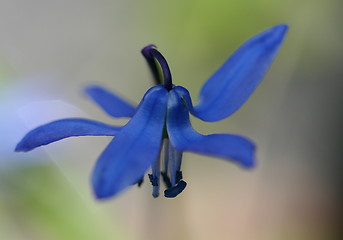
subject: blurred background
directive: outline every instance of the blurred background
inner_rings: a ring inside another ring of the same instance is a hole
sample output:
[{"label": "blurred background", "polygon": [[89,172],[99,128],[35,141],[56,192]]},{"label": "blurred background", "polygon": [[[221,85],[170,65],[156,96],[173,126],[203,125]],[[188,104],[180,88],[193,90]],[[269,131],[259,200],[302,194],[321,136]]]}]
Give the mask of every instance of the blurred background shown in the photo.
[{"label": "blurred background", "polygon": [[[189,0],[160,1],[88,0],[61,1],[31,0],[0,0],[0,240],[73,240],[77,239],[182,240],[237,240],[320,240],[342,239],[341,224],[342,153],[343,49],[343,2],[339,0],[302,0],[298,1],[244,0],[219,1]],[[244,40],[277,23],[289,23],[290,30],[280,52],[264,80],[244,106],[230,118],[216,123],[206,123],[193,119],[193,125],[201,133],[225,132],[245,135],[257,142],[257,168],[248,171],[222,160],[188,153],[184,154],[183,173],[188,185],[184,192],[175,199],[152,198],[150,184],[147,179],[141,188],[133,187],[114,199],[99,202],[94,199],[89,184],[89,176],[96,160],[111,138],[107,137],[70,138],[28,153],[13,153],[14,147],[27,131],[43,123],[67,117],[84,117],[112,124],[123,124],[126,120],[113,119],[105,114],[84,96],[83,88],[89,84],[101,84],[136,104],[153,82],[139,49],[150,43],[155,43],[167,59],[171,68],[175,84],[187,87],[195,101],[199,90],[204,82]]]}]

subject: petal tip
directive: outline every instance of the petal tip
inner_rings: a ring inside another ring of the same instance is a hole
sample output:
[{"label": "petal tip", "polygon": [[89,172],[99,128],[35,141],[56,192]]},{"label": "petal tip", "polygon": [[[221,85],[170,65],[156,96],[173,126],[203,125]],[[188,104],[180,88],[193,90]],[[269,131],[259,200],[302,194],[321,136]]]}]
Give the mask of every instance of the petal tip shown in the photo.
[{"label": "petal tip", "polygon": [[16,152],[26,152],[31,150],[33,150],[24,143],[26,142],[20,141],[16,146],[14,150]]},{"label": "petal tip", "polygon": [[25,150],[19,146],[16,146],[14,150],[14,152],[25,152]]},{"label": "petal tip", "polygon": [[274,34],[275,34],[282,37],[286,34],[289,28],[290,27],[286,24],[278,24],[280,25],[276,25],[273,29],[274,30]]},{"label": "petal tip", "polygon": [[104,200],[109,198],[113,196],[114,194],[110,192],[105,190],[104,188],[97,186],[93,186],[93,193],[96,199],[99,200]]},{"label": "petal tip", "polygon": [[95,85],[89,85],[84,88],[84,93],[89,97],[91,97],[92,93],[98,89],[99,89],[99,87]]},{"label": "petal tip", "polygon": [[262,44],[261,46],[266,46],[264,47],[270,48],[270,52],[274,52],[273,56],[275,53],[276,55],[277,50],[280,46],[283,41],[288,30],[288,25],[284,24],[279,24],[268,29],[260,35],[259,34],[259,38]]},{"label": "petal tip", "polygon": [[256,163],[255,159],[251,158],[253,159],[249,159],[248,161],[241,162],[240,167],[241,167],[246,170],[254,169],[256,165]]},{"label": "petal tip", "polygon": [[279,30],[277,31],[283,32],[287,31],[289,27],[287,24],[283,23],[276,25],[272,28]]},{"label": "petal tip", "polygon": [[257,147],[256,147],[255,143],[248,139],[246,139],[248,143],[249,141],[250,143],[250,151],[246,151],[248,152],[246,157],[240,162],[241,167],[247,170],[255,168],[256,164],[256,158],[255,154],[256,150]]}]

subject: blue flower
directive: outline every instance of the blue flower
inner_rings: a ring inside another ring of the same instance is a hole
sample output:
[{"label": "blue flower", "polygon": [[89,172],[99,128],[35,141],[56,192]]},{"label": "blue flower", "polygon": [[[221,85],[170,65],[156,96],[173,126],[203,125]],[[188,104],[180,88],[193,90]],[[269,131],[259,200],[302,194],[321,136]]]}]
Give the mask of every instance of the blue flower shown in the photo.
[{"label": "blue flower", "polygon": [[86,92],[105,112],[114,117],[130,117],[130,121],[123,127],[109,125],[91,120],[83,119],[64,119],[52,122],[32,130],[16,145],[16,151],[29,151],[37,147],[69,137],[78,136],[115,136],[100,156],[95,166],[92,176],[92,183],[95,195],[99,199],[107,198],[115,196],[132,185],[142,183],[144,175],[151,166],[152,172],[148,177],[153,186],[153,196],[158,197],[162,179],[167,188],[164,192],[165,197],[174,197],[184,190],[186,183],[183,179],[181,168],[182,153],[186,151],[213,156],[232,161],[244,167],[253,167],[255,162],[255,145],[248,139],[239,135],[227,134],[219,134],[203,135],[197,132],[192,128],[189,117],[189,113],[202,120],[211,122],[221,120],[236,112],[249,97],[262,79],[278,51],[287,31],[287,25],[277,25],[253,37],[244,43],[206,82],[200,91],[198,104],[194,106],[188,91],[184,87],[172,85],[172,77],[167,62],[153,44],[143,48],[142,53],[150,66],[156,85],[148,90],[138,106],[134,106],[107,90],[98,86],[87,87]]}]

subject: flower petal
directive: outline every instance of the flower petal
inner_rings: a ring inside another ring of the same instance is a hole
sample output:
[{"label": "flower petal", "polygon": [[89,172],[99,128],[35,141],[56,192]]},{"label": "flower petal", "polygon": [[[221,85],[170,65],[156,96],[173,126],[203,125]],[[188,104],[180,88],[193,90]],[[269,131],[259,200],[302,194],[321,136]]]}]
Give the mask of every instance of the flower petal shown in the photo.
[{"label": "flower petal", "polygon": [[191,126],[189,118],[189,113],[182,99],[178,94],[177,91],[171,90],[169,96],[167,118],[167,128],[170,141],[175,148],[181,151],[188,151],[233,160],[245,167],[250,167],[254,166],[254,156],[255,146],[251,141],[241,136],[230,134],[220,134],[202,135],[196,132]]},{"label": "flower petal", "polygon": [[161,147],[162,135],[165,118],[168,91],[163,86],[159,85],[152,88],[145,95],[136,113],[130,121],[122,129],[116,136],[104,151],[97,162],[92,177],[92,182],[95,194],[97,198],[107,198],[117,194],[140,179],[146,171],[156,160],[159,154]]},{"label": "flower petal", "polygon": [[29,151],[37,147],[51,143],[68,137],[81,136],[115,136],[121,127],[112,126],[92,120],[73,118],[70,119],[65,119],[54,121],[36,128],[27,133],[21,141],[16,145],[15,151]]},{"label": "flower petal", "polygon": [[132,117],[135,113],[136,111],[136,107],[124,100],[122,98],[99,86],[90,86],[85,89],[86,94],[95,102],[108,114],[111,116],[116,117]]},{"label": "flower petal", "polygon": [[277,25],[253,37],[247,41],[238,49],[232,55],[207,81],[203,86],[199,95],[199,104],[194,107],[194,112],[196,116],[205,121],[216,121],[224,119],[239,109],[243,103],[247,100],[264,76],[278,51],[288,29],[288,25]]}]

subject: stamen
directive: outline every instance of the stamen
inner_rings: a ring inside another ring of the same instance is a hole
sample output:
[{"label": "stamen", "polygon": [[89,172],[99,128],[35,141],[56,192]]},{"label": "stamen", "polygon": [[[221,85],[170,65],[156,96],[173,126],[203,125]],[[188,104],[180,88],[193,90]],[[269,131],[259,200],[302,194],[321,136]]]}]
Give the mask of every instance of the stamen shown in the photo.
[{"label": "stamen", "polygon": [[142,176],[142,177],[132,184],[132,185],[136,185],[136,183],[139,188],[143,183],[144,181],[144,176]]},{"label": "stamen", "polygon": [[178,170],[180,170],[182,162],[182,156],[183,152],[181,151],[179,151],[175,149],[176,162],[176,166]]},{"label": "stamen", "polygon": [[176,181],[179,182],[182,178],[183,180],[183,176],[182,171],[176,171]]},{"label": "stamen", "polygon": [[185,188],[187,184],[185,181],[181,180],[182,181],[179,181],[177,185],[173,187],[169,188],[164,191],[164,196],[168,198],[173,198],[180,194]]},{"label": "stamen", "polygon": [[161,53],[157,50],[155,45],[148,45],[147,47],[143,48],[141,52],[148,62],[156,82],[159,84],[162,82],[158,74],[156,63],[154,60],[154,58],[157,60],[161,67],[164,81],[164,86],[168,91],[172,89],[172,78],[168,63]]},{"label": "stamen", "polygon": [[172,186],[175,186],[182,178],[181,166],[182,160],[182,152],[175,149],[170,143],[169,145],[169,169],[171,178],[171,182]]},{"label": "stamen", "polygon": [[175,153],[176,167],[176,182],[178,182],[183,178],[181,169],[182,159],[183,152],[181,151],[179,151],[175,149]]},{"label": "stamen", "polygon": [[164,138],[163,141],[162,152],[163,152],[162,156],[164,157],[162,158],[163,164],[163,171],[161,171],[161,175],[165,185],[167,188],[171,187],[171,183],[170,179],[168,175],[169,155],[169,140],[168,138]]},{"label": "stamen", "polygon": [[175,148],[171,145],[173,144],[169,144],[169,170],[171,181],[172,186],[175,186],[177,182],[176,181],[176,159]]},{"label": "stamen", "polygon": [[170,179],[167,173],[163,171],[162,170],[161,175],[163,180],[166,187],[166,188],[170,188],[172,186],[171,183]]},{"label": "stamen", "polygon": [[163,141],[163,148],[162,146],[163,155],[164,171],[166,173],[168,173],[169,157],[169,140],[168,138],[164,138]]},{"label": "stamen", "polygon": [[148,174],[149,178],[150,181],[153,186],[158,186],[158,178],[155,176],[151,174]]},{"label": "stamen", "polygon": [[143,176],[137,183],[138,187],[141,187],[142,183],[143,185],[144,180]]},{"label": "stamen", "polygon": [[151,183],[153,187],[153,190],[152,194],[154,198],[157,198],[159,195],[160,183],[159,185],[160,179],[160,155],[156,160],[154,164],[152,166],[152,174],[149,174],[149,178]]},{"label": "stamen", "polygon": [[[168,138],[163,138],[162,146],[159,159],[152,165],[152,174],[149,174],[150,181],[153,186],[153,192],[152,194],[155,198],[159,196],[160,182],[160,174],[167,188],[164,193],[165,197],[170,198],[176,197],[179,194],[184,190],[187,184],[182,179],[181,162],[182,164],[182,152],[175,149],[170,142]],[[160,158],[163,162],[163,171],[159,172],[160,170]]]}]

